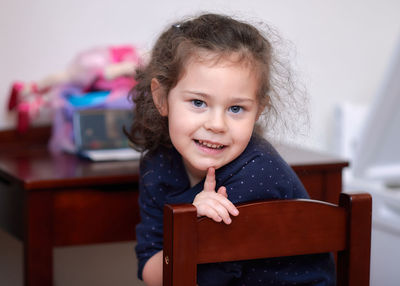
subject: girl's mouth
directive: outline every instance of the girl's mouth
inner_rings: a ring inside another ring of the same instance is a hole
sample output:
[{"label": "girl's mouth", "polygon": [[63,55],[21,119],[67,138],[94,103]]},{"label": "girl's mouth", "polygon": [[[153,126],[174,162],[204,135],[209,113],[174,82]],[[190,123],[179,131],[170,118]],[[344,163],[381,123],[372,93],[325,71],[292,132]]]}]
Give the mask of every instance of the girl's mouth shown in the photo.
[{"label": "girl's mouth", "polygon": [[220,150],[224,148],[225,146],[221,144],[213,143],[205,141],[199,140],[194,140],[196,143],[197,144],[203,147],[206,147],[212,149]]}]

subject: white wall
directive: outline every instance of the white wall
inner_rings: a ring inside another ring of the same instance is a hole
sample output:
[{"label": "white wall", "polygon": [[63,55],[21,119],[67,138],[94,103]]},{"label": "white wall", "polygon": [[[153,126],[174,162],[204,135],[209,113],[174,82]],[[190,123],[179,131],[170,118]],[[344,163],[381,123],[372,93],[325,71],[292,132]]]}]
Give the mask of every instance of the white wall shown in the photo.
[{"label": "white wall", "polygon": [[301,1],[277,0],[254,0],[218,1],[200,0],[184,1],[172,0],[168,1],[104,0],[35,0],[1,0],[0,5],[0,39],[1,43],[0,68],[0,130],[15,126],[15,118],[7,114],[5,110],[10,85],[14,80],[34,81],[66,67],[69,61],[81,50],[100,45],[130,43],[149,48],[160,30],[169,22],[181,16],[204,10],[235,14],[245,19],[266,21],[276,27],[284,38],[292,42],[296,49],[295,65],[309,92],[311,112],[311,125],[309,136],[296,139],[299,143],[322,150],[329,150],[332,146],[333,109],[336,103],[347,100],[369,104],[379,85],[398,36],[400,35],[400,22],[398,16],[400,9],[400,0],[352,0],[305,0]]}]

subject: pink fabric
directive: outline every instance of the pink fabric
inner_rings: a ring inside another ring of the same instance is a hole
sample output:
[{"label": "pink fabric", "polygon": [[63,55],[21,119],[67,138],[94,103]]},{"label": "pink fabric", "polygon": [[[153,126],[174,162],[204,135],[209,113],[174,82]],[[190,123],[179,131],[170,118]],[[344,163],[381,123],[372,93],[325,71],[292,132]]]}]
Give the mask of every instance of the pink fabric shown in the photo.
[{"label": "pink fabric", "polygon": [[120,46],[111,46],[110,48],[111,62],[116,63],[122,62],[129,61],[137,63],[139,59],[138,55],[136,51],[132,46],[128,45],[122,45]]},{"label": "pink fabric", "polygon": [[[126,97],[131,89],[136,83],[133,77],[129,77],[122,75],[110,80],[105,79],[103,73],[106,67],[115,63],[130,62],[136,65],[139,63],[140,59],[135,47],[131,45],[117,45],[115,46],[97,47],[79,53],[69,65],[65,72],[66,82],[60,82],[56,81],[45,90],[39,90],[35,83],[30,82],[28,92],[24,91],[26,83],[17,81],[12,84],[9,96],[8,109],[11,111],[15,110],[18,114],[17,119],[18,130],[22,132],[27,130],[31,121],[39,115],[42,109],[52,109],[57,112],[52,103],[60,96],[58,93],[66,89],[67,86],[73,86],[78,89],[83,93],[102,90],[111,92],[107,101],[114,101],[120,97]],[[51,96],[51,100],[47,99]]]}]

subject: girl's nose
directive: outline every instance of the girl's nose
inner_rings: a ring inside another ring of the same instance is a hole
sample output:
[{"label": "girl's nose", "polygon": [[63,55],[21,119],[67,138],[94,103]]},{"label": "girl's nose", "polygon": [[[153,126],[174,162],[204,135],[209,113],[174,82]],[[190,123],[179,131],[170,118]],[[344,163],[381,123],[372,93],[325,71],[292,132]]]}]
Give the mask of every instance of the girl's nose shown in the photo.
[{"label": "girl's nose", "polygon": [[226,131],[227,129],[226,120],[225,115],[223,111],[213,111],[208,114],[208,117],[204,125],[206,129],[211,131],[215,133],[222,133]]}]

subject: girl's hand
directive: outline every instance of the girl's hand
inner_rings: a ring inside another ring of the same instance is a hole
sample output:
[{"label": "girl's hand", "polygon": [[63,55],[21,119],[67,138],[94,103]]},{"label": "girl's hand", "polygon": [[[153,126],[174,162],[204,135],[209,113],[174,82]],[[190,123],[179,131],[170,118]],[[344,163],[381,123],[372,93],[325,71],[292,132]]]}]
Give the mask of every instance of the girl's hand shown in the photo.
[{"label": "girl's hand", "polygon": [[197,194],[192,204],[197,208],[197,216],[206,216],[212,219],[217,222],[221,222],[222,221],[227,224],[231,224],[230,214],[236,217],[239,213],[237,209],[230,200],[229,202],[225,186],[220,187],[216,193],[215,190],[216,185],[215,174],[215,169],[212,167],[208,169],[205,181],[203,191]]}]

